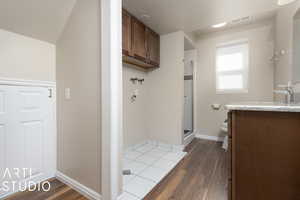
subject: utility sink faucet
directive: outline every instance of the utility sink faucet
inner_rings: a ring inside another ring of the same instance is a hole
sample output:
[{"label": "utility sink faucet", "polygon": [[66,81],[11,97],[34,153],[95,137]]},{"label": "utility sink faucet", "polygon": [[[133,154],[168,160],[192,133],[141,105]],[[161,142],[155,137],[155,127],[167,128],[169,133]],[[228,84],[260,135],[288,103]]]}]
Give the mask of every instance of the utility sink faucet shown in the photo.
[{"label": "utility sink faucet", "polygon": [[280,90],[274,90],[274,93],[279,94],[284,94],[286,97],[286,103],[289,104],[295,103],[295,97],[294,84],[293,86],[292,82],[290,82],[286,85],[278,85],[277,87],[282,89]]}]

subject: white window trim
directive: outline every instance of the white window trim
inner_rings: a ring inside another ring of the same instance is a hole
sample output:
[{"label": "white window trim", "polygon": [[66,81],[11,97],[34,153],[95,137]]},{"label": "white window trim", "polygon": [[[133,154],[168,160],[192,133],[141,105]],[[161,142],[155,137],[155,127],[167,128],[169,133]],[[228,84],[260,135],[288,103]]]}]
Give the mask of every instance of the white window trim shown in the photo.
[{"label": "white window trim", "polygon": [[[249,75],[250,55],[250,49],[251,49],[249,40],[247,39],[239,39],[241,40],[236,40],[224,43],[221,43],[216,46],[215,51],[215,57],[214,61],[215,65],[215,82],[216,94],[244,94],[249,92]],[[239,44],[243,44],[246,43],[248,44],[247,58],[246,63],[243,69],[244,70],[238,70],[226,72],[218,72],[217,69],[217,50],[222,47],[238,45]],[[242,89],[218,89],[218,75],[223,74],[229,74],[227,75],[234,74],[241,74],[242,71],[243,73],[243,83],[245,87]]]}]

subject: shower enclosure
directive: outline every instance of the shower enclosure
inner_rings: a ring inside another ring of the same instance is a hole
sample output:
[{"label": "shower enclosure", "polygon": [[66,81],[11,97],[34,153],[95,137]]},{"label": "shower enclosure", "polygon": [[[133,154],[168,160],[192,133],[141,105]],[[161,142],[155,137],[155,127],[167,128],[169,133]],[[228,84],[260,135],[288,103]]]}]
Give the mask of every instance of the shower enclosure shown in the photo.
[{"label": "shower enclosure", "polygon": [[194,115],[193,110],[194,110],[193,106],[194,102],[193,103],[194,95],[194,84],[193,61],[189,60],[190,61],[185,61],[185,66],[184,85],[184,120],[183,124],[184,128],[184,137],[186,137],[193,133],[194,127]]}]

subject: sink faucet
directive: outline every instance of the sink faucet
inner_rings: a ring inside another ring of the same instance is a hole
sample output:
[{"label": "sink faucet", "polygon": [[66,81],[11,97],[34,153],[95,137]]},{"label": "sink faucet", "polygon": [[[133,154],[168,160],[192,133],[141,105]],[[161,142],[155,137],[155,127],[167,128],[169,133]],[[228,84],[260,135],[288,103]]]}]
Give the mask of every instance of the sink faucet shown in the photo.
[{"label": "sink faucet", "polygon": [[278,85],[278,88],[282,88],[284,90],[275,90],[274,92],[278,94],[282,94],[286,95],[286,103],[288,104],[295,103],[295,94],[294,87],[292,83],[293,82],[289,82],[288,85]]}]

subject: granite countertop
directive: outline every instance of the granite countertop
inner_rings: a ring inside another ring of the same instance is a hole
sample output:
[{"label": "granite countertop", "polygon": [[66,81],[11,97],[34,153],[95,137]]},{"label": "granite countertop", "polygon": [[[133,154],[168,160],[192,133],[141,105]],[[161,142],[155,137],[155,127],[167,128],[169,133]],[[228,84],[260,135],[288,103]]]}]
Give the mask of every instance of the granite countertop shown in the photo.
[{"label": "granite countertop", "polygon": [[264,111],[283,112],[300,112],[300,104],[288,104],[273,102],[242,102],[240,103],[234,103],[225,105],[225,108],[228,110],[234,110],[253,111]]}]

